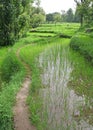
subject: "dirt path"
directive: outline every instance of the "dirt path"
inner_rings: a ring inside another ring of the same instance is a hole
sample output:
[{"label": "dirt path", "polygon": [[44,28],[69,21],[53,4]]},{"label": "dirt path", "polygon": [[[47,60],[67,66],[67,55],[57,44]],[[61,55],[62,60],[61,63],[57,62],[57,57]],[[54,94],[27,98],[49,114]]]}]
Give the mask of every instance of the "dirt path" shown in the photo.
[{"label": "dirt path", "polygon": [[[27,74],[25,79],[23,83],[21,88],[16,97],[16,103],[14,109],[14,124],[15,130],[36,130],[34,126],[32,125],[31,124],[30,119],[29,121],[29,116],[28,107],[26,103],[26,101],[28,94],[29,90],[29,86],[31,82],[31,77],[30,79],[31,72],[28,65],[22,61],[22,62],[25,67],[27,71]],[[17,56],[21,61],[20,55],[19,57],[20,49],[23,49],[21,48],[20,48],[17,52]]]}]

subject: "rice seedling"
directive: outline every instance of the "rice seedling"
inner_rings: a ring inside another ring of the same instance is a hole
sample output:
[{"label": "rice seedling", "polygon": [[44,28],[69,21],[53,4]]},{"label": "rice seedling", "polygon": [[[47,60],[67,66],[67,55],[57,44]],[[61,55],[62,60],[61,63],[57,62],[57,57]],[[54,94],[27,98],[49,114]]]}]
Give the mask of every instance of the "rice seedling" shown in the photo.
[{"label": "rice seedling", "polygon": [[80,25],[75,23],[69,23],[71,24],[67,23],[62,23],[60,24],[61,23],[56,24],[56,27],[55,24],[44,24],[37,28],[38,31],[47,31],[51,32],[49,31],[56,33],[60,34],[58,33],[60,33],[72,36],[75,34],[78,29]]},{"label": "rice seedling", "polygon": [[[88,87],[89,83],[92,83],[93,79],[89,80],[90,77],[93,72],[89,70],[93,70],[93,68],[88,64],[85,62],[83,57],[80,57],[80,55],[75,53],[70,50],[69,51],[68,45],[54,44],[54,46],[50,49],[47,50],[40,55],[40,65],[43,69],[42,78],[42,83],[46,86],[45,88],[40,90],[41,97],[43,98],[43,102],[44,108],[43,107],[44,113],[47,113],[47,128],[43,128],[50,130],[50,129],[61,130],[64,128],[66,130],[74,130],[83,129],[87,128],[92,130],[93,128],[91,123],[89,122],[91,121],[93,116],[92,117],[92,114],[90,119],[88,117],[90,114],[88,114],[88,111],[91,105],[91,107],[90,111],[92,108],[91,101],[89,97],[87,101],[87,96],[90,97],[92,96],[90,95],[92,94],[88,93]],[[84,108],[87,108],[87,104],[88,105],[88,109],[86,109],[87,112],[87,116],[86,118],[85,114]],[[88,77],[88,83],[87,80],[83,79],[84,77]],[[61,43],[65,41],[66,40],[62,40]],[[77,84],[77,80],[78,80],[80,79],[80,81],[78,81],[78,84]],[[69,84],[70,82],[70,88],[68,88]],[[43,121],[44,119],[44,115],[42,119]],[[75,88],[71,89],[73,85],[73,87]],[[84,117],[85,115],[86,119],[82,117]],[[92,84],[89,86],[93,86]],[[85,85],[86,83],[86,86],[83,86]],[[87,87],[87,88],[84,87],[88,86]],[[86,72],[85,70],[86,67]],[[81,74],[82,72],[82,76]]]}]

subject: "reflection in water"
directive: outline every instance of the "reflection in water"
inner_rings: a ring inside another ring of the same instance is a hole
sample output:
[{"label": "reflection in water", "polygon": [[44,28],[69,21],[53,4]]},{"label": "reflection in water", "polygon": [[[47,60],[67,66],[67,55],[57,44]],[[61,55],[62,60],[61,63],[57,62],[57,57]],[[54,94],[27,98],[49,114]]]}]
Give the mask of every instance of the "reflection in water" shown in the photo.
[{"label": "reflection in water", "polygon": [[40,90],[40,95],[42,96],[43,100],[43,105],[42,120],[44,120],[46,114],[46,119],[47,125],[46,130],[93,130],[93,126],[89,125],[89,123],[80,117],[80,109],[85,106],[85,97],[83,96],[79,96],[76,94],[75,94],[74,90],[70,90],[67,86],[68,83],[70,79],[70,74],[72,71],[73,67],[69,59],[69,49],[65,48],[64,48],[60,50],[60,46],[62,45],[58,45],[55,49],[47,50],[43,53],[41,54],[39,58],[40,66],[43,70],[42,77],[42,83],[47,87]]}]

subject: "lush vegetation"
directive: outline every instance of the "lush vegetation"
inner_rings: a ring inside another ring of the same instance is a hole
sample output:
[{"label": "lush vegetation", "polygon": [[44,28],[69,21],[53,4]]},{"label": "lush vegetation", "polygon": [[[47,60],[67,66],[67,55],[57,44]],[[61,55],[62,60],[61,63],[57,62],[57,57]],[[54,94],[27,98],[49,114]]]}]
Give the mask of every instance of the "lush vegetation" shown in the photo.
[{"label": "lush vegetation", "polygon": [[[48,50],[53,50],[53,56],[55,55],[54,59],[56,63],[57,57],[56,59],[56,54],[58,51],[55,45],[55,43],[59,44],[63,46],[62,48],[66,46],[65,45],[67,46],[66,50],[68,50],[69,41],[68,39],[66,40],[60,39],[60,37],[58,35],[58,30],[61,31],[61,28],[60,30],[58,28],[64,27],[64,34],[65,34],[67,28],[65,28],[65,26],[59,25],[57,26],[53,25],[49,24],[51,25],[43,25],[32,32],[31,31],[31,36],[32,34],[33,38],[37,36],[37,37],[39,41],[33,41],[39,44],[24,46],[26,47],[22,48],[20,55],[23,60],[30,65],[32,72],[32,82],[29,95],[28,100],[29,109],[31,113],[31,121],[36,125],[38,130],[40,130],[45,128],[49,129],[47,127],[47,114],[49,114],[45,112],[43,116],[44,116],[42,121],[41,115],[42,115],[40,110],[42,110],[42,100],[39,96],[39,92],[40,88],[45,88],[45,87],[42,83],[41,76],[39,76],[43,73],[42,68],[39,67],[38,61],[39,55],[43,50],[43,53],[46,47],[47,49],[46,53],[46,58],[50,56],[47,56],[50,54]],[[68,87],[69,85],[70,89],[74,89],[78,95],[84,95],[89,97],[92,98],[93,85],[92,80],[93,70],[91,65],[85,61],[83,57],[81,55],[70,50],[70,52],[66,54],[68,56],[71,63],[74,68],[71,74],[71,78],[69,84],[68,82]],[[72,34],[76,34],[75,29],[77,30],[77,25],[75,26],[74,24],[73,29],[74,30]],[[48,31],[50,30],[52,32],[51,37],[48,37]],[[86,99],[86,105],[90,104],[92,102]],[[89,108],[86,106],[85,105],[86,109],[87,113],[88,113]],[[53,31],[55,36],[57,33],[57,37],[54,38],[53,33]],[[79,34],[78,33],[76,35],[78,39]],[[76,37],[73,43],[74,45],[76,40]],[[83,106],[81,112],[81,114],[84,109]],[[84,117],[80,116],[82,117],[79,117],[79,120]],[[60,51],[62,52],[63,48],[61,51],[61,46],[59,51]],[[83,116],[85,116],[85,112],[83,112]],[[80,32],[80,36],[81,35],[83,36],[83,32],[82,34]],[[40,36],[43,36],[43,41],[42,42],[42,37]],[[86,36],[89,37],[88,42],[90,38],[90,36]],[[68,32],[69,35],[70,31],[70,29]],[[46,43],[50,43],[48,44],[46,46]],[[43,61],[47,64],[45,60]],[[92,120],[92,117],[89,119]],[[59,30],[54,29],[57,28]],[[71,41],[72,41],[74,37],[73,37]],[[70,27],[72,26],[70,25],[69,25]],[[55,49],[56,51],[56,52],[54,51]],[[83,45],[82,48],[83,50]],[[42,34],[43,31],[43,35]],[[54,39],[54,41],[52,40]],[[81,41],[83,40],[79,40]],[[83,38],[82,39],[84,40]],[[85,40],[86,41],[86,39]]]},{"label": "lush vegetation", "polygon": [[[58,67],[59,71],[57,77],[55,75],[56,71],[53,76],[57,78],[52,80],[58,83],[58,76],[60,81],[61,67],[65,68],[64,64],[69,62],[72,70],[71,73],[70,80],[68,83],[69,89],[74,90],[77,95],[80,95],[85,98],[85,104],[79,107],[80,111],[79,117],[78,115],[75,120],[80,120],[84,118],[86,120],[89,116],[89,123],[93,126],[93,107],[92,103],[93,93],[93,66],[92,68],[93,62],[93,22],[92,24],[93,16],[93,0],[75,0],[77,7],[74,15],[72,8],[66,12],[62,10],[61,14],[57,12],[50,14],[45,14],[44,10],[40,6],[40,0],[18,0],[20,1],[13,0],[5,1],[0,1],[0,48],[0,107],[0,130],[14,130],[13,121],[13,107],[15,102],[16,94],[20,88],[26,74],[26,70],[25,69],[19,60],[16,54],[20,47],[20,55],[21,59],[28,64],[31,70],[32,83],[31,84],[27,101],[29,107],[31,122],[36,126],[38,130],[51,129],[54,128],[47,123],[48,115],[47,109],[43,110],[43,98],[40,97],[40,89],[49,88],[50,82],[49,79],[49,84],[45,85],[42,82],[42,75],[44,71],[44,67],[48,68],[48,64],[50,60],[52,66],[53,62],[56,66],[57,64],[58,56],[60,56],[60,62]],[[44,54],[43,59],[43,66],[40,68],[39,59],[42,53]],[[67,127],[61,126],[61,128],[66,129],[70,129],[75,126],[72,120],[72,126],[69,126],[67,121]],[[64,116],[65,123],[68,119],[68,115]],[[62,59],[67,58],[66,62],[63,64]],[[79,23],[70,23],[73,22],[80,22],[82,27],[79,29],[80,26]],[[66,104],[66,99],[65,102],[65,109],[68,110]],[[49,60],[47,64],[46,59]],[[68,23],[62,23],[64,22],[70,22]],[[12,47],[8,45],[13,45],[15,43]],[[69,46],[69,41],[70,43],[70,49]],[[1,47],[2,46],[8,46],[6,47]],[[47,24],[43,23],[47,22]],[[67,38],[71,38],[71,40]],[[33,2],[35,5],[34,7]]]},{"label": "lush vegetation", "polygon": [[[45,114],[43,121],[41,117],[42,104],[42,100],[39,94],[40,89],[46,87],[42,84],[41,73],[42,75],[42,70],[39,66],[39,64],[38,60],[39,56],[41,53],[41,52],[45,52],[43,51],[47,49],[46,48],[50,50],[51,49],[55,47],[56,49],[57,41],[59,45],[63,43],[63,45],[65,41],[66,44],[65,39],[64,42],[62,42],[63,40],[62,39],[57,37],[54,41],[52,40],[51,39],[53,38],[50,38],[50,41],[46,42],[47,41],[39,42],[39,44],[32,46],[34,45],[29,45],[21,49],[21,53],[20,53],[22,60],[23,60],[30,65],[32,71],[31,75],[32,79],[32,82],[29,94],[28,101],[29,109],[31,113],[31,120],[32,122],[37,128],[39,130],[47,128],[46,117],[46,116]],[[38,37],[37,33],[36,34]],[[54,59],[56,58],[55,56]],[[68,39],[67,41],[69,41]]]},{"label": "lush vegetation", "polygon": [[71,40],[70,44],[71,48],[73,48],[75,50],[80,52],[80,54],[82,54],[87,60],[93,64],[93,38],[88,35],[84,34],[78,34],[74,36]]},{"label": "lush vegetation", "polygon": [[[29,30],[29,26],[30,28],[33,27],[37,27],[41,22],[45,20],[45,14],[43,10],[39,5],[39,0],[18,0],[20,1],[10,0],[8,1],[6,0],[2,1],[0,1],[0,13],[1,11],[0,16],[0,46],[4,46],[13,45],[17,39],[21,38],[19,37],[24,37],[27,32]],[[32,4],[34,3],[35,2],[37,6],[34,7]]]},{"label": "lush vegetation", "polygon": [[[53,57],[55,54],[55,58],[51,57],[49,58],[53,58],[56,63],[57,58],[56,54],[60,52],[61,59],[63,57],[61,52],[66,49],[67,52],[66,55],[69,59],[71,63],[71,64],[74,68],[71,74],[71,79],[68,85],[70,89],[74,89],[78,95],[85,95],[91,98],[92,98],[93,84],[92,82],[93,72],[92,66],[84,60],[84,58],[80,55],[83,54],[92,64],[92,61],[90,57],[92,54],[92,32],[85,32],[84,28],[80,31],[78,33],[79,24],[74,24],[64,23],[62,24],[43,24],[37,28],[35,29],[31,29],[29,33],[26,34],[26,37],[22,38],[18,41],[16,43],[13,47],[3,48],[0,51],[1,56],[0,65],[0,78],[1,76],[0,83],[0,114],[0,128],[1,130],[5,130],[7,129],[12,130],[13,128],[13,114],[12,109],[15,102],[15,97],[20,87],[25,75],[25,70],[24,68],[17,58],[15,54],[17,52],[18,48],[23,47],[20,51],[20,55],[21,59],[25,61],[30,67],[32,72],[31,75],[32,79],[32,83],[30,88],[29,95],[27,102],[29,106],[29,110],[31,114],[31,120],[36,127],[37,125],[37,129],[40,130],[48,127],[47,122],[48,117],[46,112],[41,114],[42,107],[43,101],[40,96],[39,93],[40,88],[45,88],[44,84],[42,84],[41,74],[43,73],[43,68],[40,67],[38,61],[41,53],[43,52],[45,53],[45,60],[51,54],[51,49],[53,52]],[[70,39],[65,40],[63,35],[72,36],[73,36],[70,43],[70,47],[75,50],[79,51],[81,54],[76,53],[71,50],[68,52],[69,51],[68,47]],[[84,112],[82,107],[81,113],[83,113],[84,114],[80,117],[83,118],[82,116],[86,116]],[[87,113],[89,109],[88,107],[87,107],[86,108]],[[43,121],[41,115],[45,118]],[[44,60],[45,64],[47,62]],[[61,49],[56,49],[59,48]]]},{"label": "lush vegetation", "polygon": [[[21,64],[20,63],[16,58],[16,57],[13,53],[9,52],[8,56],[5,58],[4,59],[2,62],[0,71],[1,75],[0,74],[1,79],[0,90],[0,129],[3,130],[12,130],[13,128],[13,111],[12,111],[15,101],[16,94],[21,86],[21,84],[23,81],[23,79],[25,75],[25,71]],[[15,61],[14,59],[15,56]],[[20,69],[19,67],[20,65]]]},{"label": "lush vegetation", "polygon": [[75,1],[77,6],[76,11],[80,17],[80,22],[82,27],[84,24],[84,23],[87,24],[92,24],[93,22],[92,23],[93,17],[92,13],[93,11],[93,0],[73,0]]}]

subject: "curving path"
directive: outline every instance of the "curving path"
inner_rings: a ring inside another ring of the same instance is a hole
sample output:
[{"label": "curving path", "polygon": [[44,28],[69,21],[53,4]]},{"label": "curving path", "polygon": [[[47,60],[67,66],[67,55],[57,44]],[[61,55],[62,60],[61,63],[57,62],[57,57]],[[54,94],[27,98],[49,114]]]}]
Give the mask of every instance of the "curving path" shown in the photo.
[{"label": "curving path", "polygon": [[19,60],[21,60],[22,64],[25,66],[27,72],[26,77],[23,83],[21,88],[16,97],[16,103],[14,107],[14,126],[15,130],[36,130],[36,128],[32,125],[31,124],[30,119],[29,121],[29,116],[28,107],[26,103],[26,101],[29,91],[29,86],[31,82],[31,77],[30,79],[31,72],[29,67],[26,63],[22,61],[20,57],[20,50],[24,47],[21,47],[17,52],[17,56]]}]

